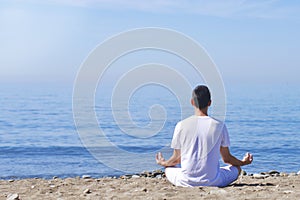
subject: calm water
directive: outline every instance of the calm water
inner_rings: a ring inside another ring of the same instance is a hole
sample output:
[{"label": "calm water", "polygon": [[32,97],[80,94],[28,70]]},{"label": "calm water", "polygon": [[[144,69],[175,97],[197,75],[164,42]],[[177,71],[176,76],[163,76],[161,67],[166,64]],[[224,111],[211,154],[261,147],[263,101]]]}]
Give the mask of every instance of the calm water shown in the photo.
[{"label": "calm water", "polygon": [[[0,95],[0,178],[23,177],[40,177],[49,178],[53,176],[66,177],[88,174],[97,177],[124,174],[124,172],[109,168],[93,157],[81,142],[75,128],[72,110],[72,87],[36,86],[17,86],[1,85]],[[234,86],[227,88],[227,111],[226,122],[231,136],[231,152],[240,159],[247,151],[254,153],[255,160],[253,164],[244,168],[247,172],[254,173],[274,169],[287,172],[300,171],[300,139],[299,135],[300,125],[300,89],[295,86],[276,86],[251,87]],[[110,142],[124,151],[138,154],[147,153],[142,159],[138,158],[128,160],[113,152],[110,147],[97,147],[97,152],[110,161],[123,163],[130,171],[139,172],[146,170],[152,170],[160,167],[155,164],[154,153],[170,143],[176,122],[181,119],[179,106],[178,102],[170,92],[163,95],[163,88],[154,88],[152,93],[138,92],[129,100],[129,110],[134,124],[124,122],[122,126],[130,129],[136,126],[146,129],[150,119],[148,115],[149,107],[155,104],[161,104],[167,114],[166,120],[159,131],[151,137],[141,138],[125,134],[113,120],[109,99],[100,95],[96,96],[96,114],[103,130]],[[163,152],[168,156],[172,152],[166,148]],[[193,110],[187,106],[188,113],[192,114]],[[161,124],[161,120],[156,120],[155,123]],[[122,103],[118,107],[122,109]]]}]

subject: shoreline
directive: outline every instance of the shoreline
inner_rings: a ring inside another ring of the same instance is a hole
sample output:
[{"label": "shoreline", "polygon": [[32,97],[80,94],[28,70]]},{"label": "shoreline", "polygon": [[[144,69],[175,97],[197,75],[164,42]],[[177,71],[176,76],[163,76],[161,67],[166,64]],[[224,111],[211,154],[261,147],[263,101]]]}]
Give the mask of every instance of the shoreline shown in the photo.
[{"label": "shoreline", "polygon": [[[118,178],[135,176],[156,178],[154,177],[159,176],[164,176],[164,170],[160,169],[155,169],[157,170],[148,171],[144,171],[139,173],[125,174],[117,173],[119,174],[109,175],[104,175],[104,176],[92,174],[72,175],[71,176],[65,175],[61,176],[57,175],[37,176],[31,176],[25,177],[27,176],[22,177],[18,176],[12,176],[0,177],[0,181],[18,180],[31,179],[40,179],[49,180],[57,178],[63,179],[72,178],[91,178],[95,179],[108,178],[112,178],[116,179]],[[242,169],[242,174],[244,175],[251,176],[255,175],[256,176],[260,174],[263,175],[272,175],[277,174],[282,176],[292,174],[300,175],[300,171],[282,172],[275,170],[270,170],[266,172],[252,173],[248,173],[243,170]]]},{"label": "shoreline", "polygon": [[88,175],[74,178],[62,178],[54,177],[50,179],[34,178],[14,180],[0,180],[0,199],[74,199],[130,199],[193,199],[197,198],[222,199],[282,199],[286,198],[295,199],[299,199],[300,195],[300,174],[294,173],[281,173],[274,170],[258,174],[248,175],[241,175],[236,182],[231,185],[224,188],[210,187],[198,187],[190,188],[176,187],[169,183],[162,172],[157,171],[155,172],[141,173],[141,175],[125,175],[118,177],[93,178]]}]

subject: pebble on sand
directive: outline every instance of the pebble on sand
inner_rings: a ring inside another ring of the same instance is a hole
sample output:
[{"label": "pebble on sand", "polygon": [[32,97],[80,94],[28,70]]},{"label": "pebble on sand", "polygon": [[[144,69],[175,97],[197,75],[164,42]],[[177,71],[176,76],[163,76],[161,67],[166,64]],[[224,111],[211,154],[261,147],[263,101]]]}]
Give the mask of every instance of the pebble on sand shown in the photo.
[{"label": "pebble on sand", "polygon": [[132,175],[131,179],[132,178],[140,178],[140,176],[138,175]]},{"label": "pebble on sand", "polygon": [[82,175],[82,178],[85,179],[90,179],[92,177],[89,175]]},{"label": "pebble on sand", "polygon": [[258,179],[264,179],[268,177],[269,177],[269,175],[259,174],[255,174],[254,173],[253,178]]},{"label": "pebble on sand", "polygon": [[209,194],[217,194],[226,195],[227,193],[227,191],[223,189],[221,189],[217,188],[219,189],[214,189],[209,191]]},{"label": "pebble on sand", "polygon": [[7,196],[7,200],[19,200],[19,195],[16,193],[12,194],[10,194]]},{"label": "pebble on sand", "polygon": [[277,175],[275,174],[279,175],[281,173],[275,170],[272,170],[268,172],[270,175]]},{"label": "pebble on sand", "polygon": [[82,192],[85,194],[90,194],[91,192],[91,190],[90,189],[86,189]]}]

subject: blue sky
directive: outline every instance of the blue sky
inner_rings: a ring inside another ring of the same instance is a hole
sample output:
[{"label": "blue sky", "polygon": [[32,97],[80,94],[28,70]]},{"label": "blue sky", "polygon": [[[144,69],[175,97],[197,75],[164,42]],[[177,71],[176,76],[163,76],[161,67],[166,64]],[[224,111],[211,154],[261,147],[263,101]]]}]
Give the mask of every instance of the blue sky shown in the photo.
[{"label": "blue sky", "polygon": [[133,28],[150,27],[160,27],[173,29],[192,37],[204,47],[217,65],[223,77],[225,84],[236,83],[299,83],[300,65],[300,2],[284,0],[231,0],[227,1],[217,0],[203,1],[160,0],[144,1],[134,0],[130,1],[112,0],[46,0],[42,1],[34,0],[1,0],[0,8],[0,83],[21,83],[25,82],[42,83],[61,83],[72,84],[80,66],[91,50],[110,36]]}]

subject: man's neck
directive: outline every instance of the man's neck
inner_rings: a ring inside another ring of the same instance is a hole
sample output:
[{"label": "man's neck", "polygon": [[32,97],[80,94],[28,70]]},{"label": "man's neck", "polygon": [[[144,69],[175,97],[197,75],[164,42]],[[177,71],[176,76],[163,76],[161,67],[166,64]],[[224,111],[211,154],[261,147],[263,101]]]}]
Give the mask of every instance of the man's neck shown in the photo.
[{"label": "man's neck", "polygon": [[208,116],[208,108],[208,107],[201,110],[197,108],[195,108],[195,115],[198,116]]}]

